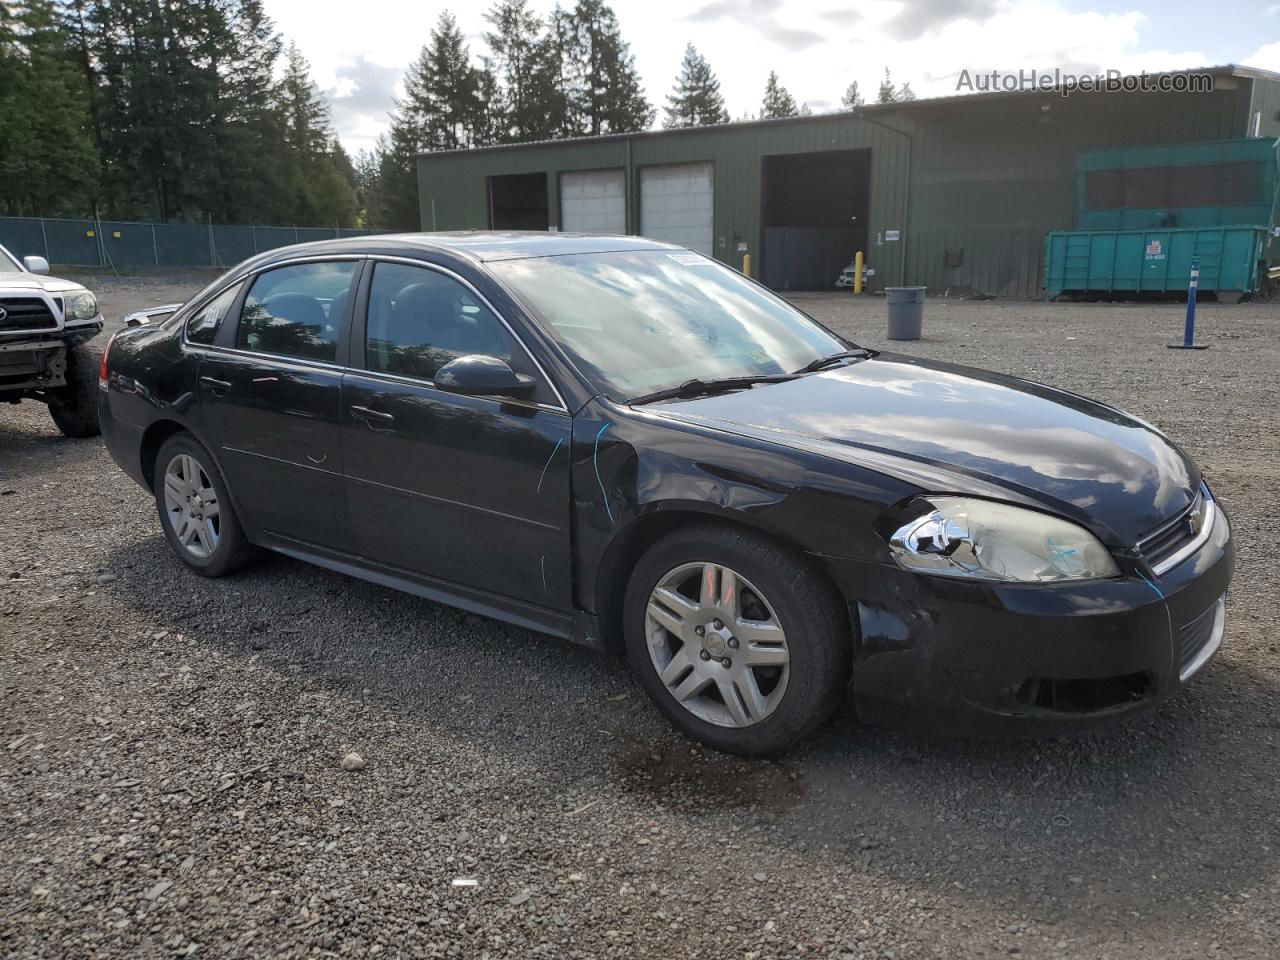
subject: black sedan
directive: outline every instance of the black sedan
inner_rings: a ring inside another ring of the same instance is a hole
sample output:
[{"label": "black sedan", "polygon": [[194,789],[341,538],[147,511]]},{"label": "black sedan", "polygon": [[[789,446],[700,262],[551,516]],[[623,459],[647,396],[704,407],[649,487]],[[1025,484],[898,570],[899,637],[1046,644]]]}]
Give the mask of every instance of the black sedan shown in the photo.
[{"label": "black sedan", "polygon": [[245,567],[263,548],[627,657],[657,707],[691,737],[744,755],[779,751],[822,724],[848,687],[866,714],[912,708],[957,729],[1065,731],[1146,708],[1179,689],[1220,647],[1233,555],[1227,519],[1192,460],[1154,427],[1101,403],[1019,379],[857,347],[763,288],[700,254],[637,238],[478,233],[359,238],[279,249],[240,264],[160,324],[144,324],[114,337],[101,364],[101,424],[118,464],[154,495],[163,530],[177,556],[198,573],[216,577]]}]

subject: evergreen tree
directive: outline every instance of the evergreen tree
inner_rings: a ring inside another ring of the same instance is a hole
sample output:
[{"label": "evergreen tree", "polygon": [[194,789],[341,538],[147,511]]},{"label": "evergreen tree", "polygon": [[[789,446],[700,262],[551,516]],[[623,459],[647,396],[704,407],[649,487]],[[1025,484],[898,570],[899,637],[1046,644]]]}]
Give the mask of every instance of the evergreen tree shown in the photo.
[{"label": "evergreen tree", "polygon": [[680,72],[672,92],[667,98],[664,126],[668,128],[689,127],[727,123],[729,119],[718,81],[705,58],[689,42],[686,46]]},{"label": "evergreen tree", "polygon": [[647,128],[653,120],[654,111],[645,97],[629,46],[622,38],[616,16],[611,8],[601,0],[578,0],[572,15],[574,31],[574,53],[582,83],[577,89],[576,108],[580,116],[579,125],[590,135],[639,131]]},{"label": "evergreen tree", "polygon": [[883,79],[878,87],[877,100],[880,103],[906,102],[916,100],[916,95],[912,90],[909,82],[903,83],[901,87],[895,87],[889,69],[886,67]]},{"label": "evergreen tree", "polygon": [[760,119],[769,119],[800,116],[800,112],[795,100],[788,90],[780,84],[776,72],[771,71],[768,78],[761,109]]},{"label": "evergreen tree", "polygon": [[859,89],[858,81],[853,81],[848,86],[841,99],[842,106],[847,110],[854,110],[865,104]]},{"label": "evergreen tree", "polygon": [[355,176],[349,160],[336,142],[331,129],[328,105],[311,79],[309,65],[296,46],[291,44],[287,51],[285,72],[277,91],[278,108],[283,120],[290,195],[292,202],[289,223],[328,223],[349,226],[355,221],[355,190],[338,165],[338,155]]},{"label": "evergreen tree", "polygon": [[540,124],[547,138],[564,138],[584,135],[587,131],[582,104],[585,98],[586,75],[578,51],[578,31],[575,16],[557,3],[548,19],[546,33],[538,42],[533,77],[533,99],[540,111]]},{"label": "evergreen tree", "polygon": [[463,36],[452,14],[446,11],[441,14],[406,83],[405,109],[411,113],[422,138],[422,150],[450,150],[472,146],[481,111],[478,95],[478,71],[472,66]]},{"label": "evergreen tree", "polygon": [[47,0],[25,0],[14,4],[0,3],[0,212],[18,216],[40,214],[75,214],[92,205],[99,172],[97,154],[89,129],[89,91],[83,75],[77,70],[67,36],[59,27],[55,9]]},{"label": "evergreen tree", "polygon": [[489,65],[497,91],[490,104],[496,142],[519,142],[548,138],[553,134],[547,127],[547,103],[542,99],[541,74],[546,65],[542,61],[545,45],[542,20],[528,9],[528,0],[501,0],[484,15],[492,29],[483,37],[493,56]]}]

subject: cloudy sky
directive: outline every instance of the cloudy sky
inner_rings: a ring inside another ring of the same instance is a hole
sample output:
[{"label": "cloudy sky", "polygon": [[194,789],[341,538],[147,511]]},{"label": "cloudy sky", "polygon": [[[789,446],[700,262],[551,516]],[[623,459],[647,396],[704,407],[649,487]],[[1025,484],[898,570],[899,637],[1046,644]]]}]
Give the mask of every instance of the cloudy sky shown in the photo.
[{"label": "cloudy sky", "polygon": [[[1178,0],[1141,4],[1127,0],[822,0],[612,0],[624,34],[630,43],[651,102],[663,106],[687,42],[693,42],[712,63],[734,118],[757,111],[768,72],[773,68],[793,94],[816,112],[834,108],[847,84],[854,79],[872,97],[885,67],[922,96],[953,94],[961,71],[1065,70],[1082,73],[1171,69],[1239,62],[1280,72],[1280,1]],[[332,99],[335,127],[351,151],[369,147],[384,129],[406,65],[417,55],[442,9],[454,11],[475,56],[483,52],[485,0],[362,0],[354,17],[349,5],[311,0],[266,0],[267,12],[312,63],[315,80]],[[531,0],[533,9],[545,14],[555,0]]]}]

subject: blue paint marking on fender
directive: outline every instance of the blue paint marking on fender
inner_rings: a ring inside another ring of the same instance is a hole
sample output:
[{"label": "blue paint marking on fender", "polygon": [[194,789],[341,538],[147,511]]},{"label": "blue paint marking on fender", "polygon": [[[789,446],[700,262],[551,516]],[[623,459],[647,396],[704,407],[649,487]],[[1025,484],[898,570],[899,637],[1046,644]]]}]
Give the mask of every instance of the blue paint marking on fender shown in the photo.
[{"label": "blue paint marking on fender", "polygon": [[606,422],[600,429],[597,434],[595,439],[593,455],[593,461],[597,478],[604,500],[604,505],[611,523],[615,522],[608,499],[608,495],[606,490],[600,473],[598,456],[600,439],[604,432],[611,426],[611,422]]},{"label": "blue paint marking on fender", "polygon": [[1158,586],[1144,574],[1143,574],[1141,570],[1138,571],[1139,576],[1155,593],[1162,601],[1166,598]]},{"label": "blue paint marking on fender", "polygon": [[563,438],[559,438],[556,443],[540,475],[539,482],[535,492],[539,494],[547,471],[556,454],[560,448],[563,442]]}]

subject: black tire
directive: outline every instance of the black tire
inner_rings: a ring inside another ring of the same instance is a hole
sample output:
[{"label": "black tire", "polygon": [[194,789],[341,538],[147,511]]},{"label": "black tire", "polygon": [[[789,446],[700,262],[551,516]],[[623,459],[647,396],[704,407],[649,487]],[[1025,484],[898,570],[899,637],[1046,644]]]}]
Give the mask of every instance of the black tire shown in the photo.
[{"label": "black tire", "polygon": [[[226,482],[211,454],[190,432],[181,432],[167,439],[158,452],[152,483],[161,526],[175,554],[194,571],[205,577],[220,577],[245,569],[260,558],[262,551],[247,539],[230,499]],[[195,462],[215,494],[218,506],[216,546],[205,556],[197,556],[182,543],[174,526],[175,521],[166,505],[165,486],[167,472],[171,463],[183,455],[191,457]]]},{"label": "black tire", "polygon": [[[624,602],[624,637],[630,663],[642,686],[660,710],[681,732],[715,749],[739,755],[769,755],[779,753],[810,734],[831,716],[841,699],[849,677],[854,642],[840,598],[803,555],[750,530],[716,523],[701,523],[662,538],[642,556],[629,581]],[[786,635],[790,673],[778,704],[764,719],[743,727],[723,726],[694,715],[675,698],[663,682],[650,654],[646,629],[647,609],[652,591],[668,573],[688,563],[710,563],[728,567],[755,586],[773,610]]]},{"label": "black tire", "polygon": [[48,405],[51,416],[60,431],[69,438],[85,438],[98,436],[100,432],[98,412],[98,367],[101,354],[84,343],[68,348],[67,354],[66,386],[49,391]]}]

